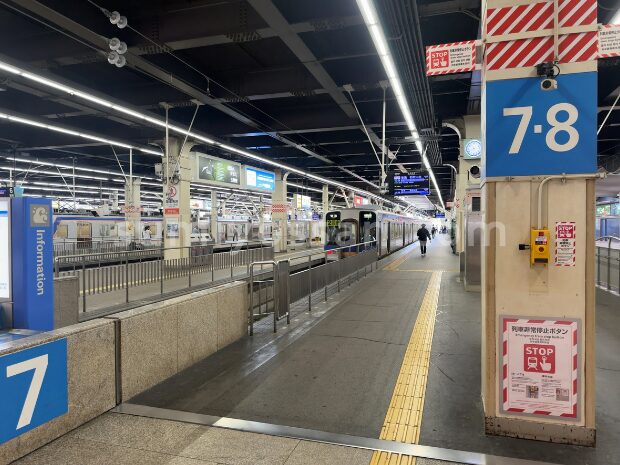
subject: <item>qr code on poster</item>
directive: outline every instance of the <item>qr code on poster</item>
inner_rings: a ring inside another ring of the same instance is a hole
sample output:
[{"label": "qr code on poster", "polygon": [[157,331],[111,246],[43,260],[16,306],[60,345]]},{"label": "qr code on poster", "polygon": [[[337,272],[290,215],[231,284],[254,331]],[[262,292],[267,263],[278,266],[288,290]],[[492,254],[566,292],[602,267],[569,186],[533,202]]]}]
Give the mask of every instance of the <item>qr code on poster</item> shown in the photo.
[{"label": "qr code on poster", "polygon": [[556,388],[556,400],[561,401],[569,401],[569,389]]},{"label": "qr code on poster", "polygon": [[538,398],[539,396],[539,387],[535,385],[526,385],[526,397],[529,398]]}]

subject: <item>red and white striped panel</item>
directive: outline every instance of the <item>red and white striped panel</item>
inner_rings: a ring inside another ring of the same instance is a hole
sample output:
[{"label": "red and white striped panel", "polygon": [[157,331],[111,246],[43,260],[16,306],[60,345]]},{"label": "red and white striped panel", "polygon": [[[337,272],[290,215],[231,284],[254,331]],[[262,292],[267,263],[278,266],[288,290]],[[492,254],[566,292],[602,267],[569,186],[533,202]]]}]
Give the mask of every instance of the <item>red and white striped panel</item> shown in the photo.
[{"label": "red and white striped panel", "polygon": [[[465,41],[427,46],[426,49],[426,72],[427,76],[458,73],[473,71],[476,67],[476,41]],[[447,52],[448,56],[445,60],[445,65],[439,66],[433,62],[433,52]],[[455,66],[455,61],[460,64]]]},{"label": "red and white striped panel", "polygon": [[[537,31],[553,28],[553,14],[554,2],[549,0],[514,6],[488,9],[486,19],[486,34],[490,37],[516,33]],[[567,27],[593,25],[597,23],[597,0],[559,0],[558,22],[560,27]]]},{"label": "red and white striped panel", "polygon": [[489,44],[486,49],[486,58],[487,70],[495,70],[530,67],[545,61],[551,61],[553,58],[553,37],[538,37],[535,38],[493,43]]},{"label": "red and white striped panel", "polygon": [[559,63],[570,63],[587,61],[597,59],[598,55],[598,31],[573,34],[562,35],[559,40]]},{"label": "red and white striped panel", "polygon": [[274,213],[284,213],[288,212],[289,207],[288,204],[282,203],[273,203],[271,207],[271,212]]},{"label": "red and white striped panel", "polygon": [[[554,60],[553,36],[494,43],[489,44],[486,49],[486,61],[488,70],[495,70],[531,67],[539,63]],[[598,32],[584,32],[586,33],[570,34],[560,36],[558,51],[559,55],[559,63],[570,63],[594,60],[598,58]]]}]

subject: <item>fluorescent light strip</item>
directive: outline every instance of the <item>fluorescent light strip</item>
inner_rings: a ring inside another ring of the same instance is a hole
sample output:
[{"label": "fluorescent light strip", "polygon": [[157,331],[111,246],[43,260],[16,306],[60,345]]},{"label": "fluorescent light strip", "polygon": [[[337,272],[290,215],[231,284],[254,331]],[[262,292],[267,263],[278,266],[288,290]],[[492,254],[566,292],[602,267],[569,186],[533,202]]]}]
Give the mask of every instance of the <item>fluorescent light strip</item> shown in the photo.
[{"label": "fluorescent light strip", "polygon": [[117,141],[100,137],[90,134],[71,130],[55,125],[44,123],[29,119],[4,113],[0,113],[0,119],[5,119],[12,122],[28,125],[57,132],[103,143],[128,149],[132,149],[151,154],[162,156],[162,154],[153,150],[137,147]]},{"label": "fluorescent light strip", "polygon": [[[349,190],[380,201],[401,207],[399,204],[367,191],[303,171],[292,166],[279,163],[275,161],[229,145],[221,143],[192,131],[188,131],[178,126],[168,123],[169,130],[195,139],[208,144],[217,146],[223,149],[260,162],[295,173],[318,182]],[[158,119],[104,99],[40,76],[4,62],[0,61],[0,69],[66,93],[72,96],[80,98],[110,109],[115,110],[161,127],[166,127],[165,120]],[[414,131],[413,119],[407,107],[407,115],[403,112],[410,129]],[[161,156],[161,153],[142,148],[133,147],[143,152]],[[51,125],[44,125],[37,123],[41,127],[52,129]],[[395,71],[390,55],[385,56],[390,57],[391,69]],[[83,137],[87,136],[81,133],[75,133]],[[123,143],[125,148],[133,148]],[[383,32],[379,30],[381,37],[383,37]],[[100,137],[93,140],[101,141]],[[422,145],[417,140],[418,147]],[[384,49],[389,50],[386,44]],[[375,19],[375,24],[379,24]],[[366,6],[370,6],[369,2]]]},{"label": "fluorescent light strip", "polygon": [[417,147],[418,151],[422,154],[422,159],[436,190],[442,206],[445,210],[445,206],[431,166],[426,156],[422,142],[419,139],[419,134],[413,118],[399,77],[383,31],[379,21],[375,7],[372,0],[357,0],[358,6],[366,24],[373,42],[382,62],[387,76],[401,111]]}]

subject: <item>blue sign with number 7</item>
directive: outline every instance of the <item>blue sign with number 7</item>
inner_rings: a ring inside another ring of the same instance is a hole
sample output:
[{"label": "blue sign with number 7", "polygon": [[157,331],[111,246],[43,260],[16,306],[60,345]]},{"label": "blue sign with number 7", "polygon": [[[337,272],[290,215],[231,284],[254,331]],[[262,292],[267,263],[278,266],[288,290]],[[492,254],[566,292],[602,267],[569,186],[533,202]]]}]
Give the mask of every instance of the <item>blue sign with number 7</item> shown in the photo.
[{"label": "blue sign with number 7", "polygon": [[529,78],[487,81],[483,106],[486,111],[484,121],[485,143],[483,176],[488,177],[549,175],[558,174],[589,174],[597,171],[596,125],[597,121],[597,72],[587,72],[557,76],[557,89],[545,90],[541,88],[541,78]]},{"label": "blue sign with number 7", "polygon": [[56,341],[23,350],[0,357],[0,445],[53,419],[68,412],[67,359],[67,339],[61,339]]}]

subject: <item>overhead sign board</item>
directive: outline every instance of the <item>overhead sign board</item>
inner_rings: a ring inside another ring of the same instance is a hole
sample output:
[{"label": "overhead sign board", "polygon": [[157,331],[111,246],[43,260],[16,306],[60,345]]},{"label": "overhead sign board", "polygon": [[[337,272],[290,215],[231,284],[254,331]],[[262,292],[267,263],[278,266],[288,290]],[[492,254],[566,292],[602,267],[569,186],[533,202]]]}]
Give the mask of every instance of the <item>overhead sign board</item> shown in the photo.
[{"label": "overhead sign board", "polygon": [[476,40],[467,41],[436,45],[426,47],[426,74],[430,76],[435,75],[458,73],[473,71],[476,66]]},{"label": "overhead sign board", "polygon": [[358,207],[369,203],[368,199],[364,197],[355,195],[353,199],[354,203],[354,206]]},{"label": "overhead sign board", "polygon": [[208,184],[219,185],[231,187],[239,187],[241,183],[241,165],[238,163],[202,154],[197,154],[197,173],[196,180],[204,182]]},{"label": "overhead sign board", "polygon": [[410,174],[402,175],[404,174],[391,173],[388,179],[389,191],[390,195],[396,196],[413,195],[429,195],[430,193],[429,176],[425,174]]},{"label": "overhead sign board", "polygon": [[598,34],[599,39],[598,58],[606,58],[620,56],[620,25],[601,25]]},{"label": "overhead sign board", "polygon": [[10,299],[11,284],[10,279],[11,274],[10,249],[10,199],[0,199],[0,301],[6,299]]},{"label": "overhead sign board", "polygon": [[519,317],[501,317],[501,339],[502,355],[500,359],[502,378],[499,382],[502,413],[578,420],[579,382],[579,322],[575,320],[563,320]]},{"label": "overhead sign board", "polygon": [[67,349],[67,339],[61,339],[56,341],[36,346],[0,357],[0,419],[0,445],[51,420],[68,412]]},{"label": "overhead sign board", "polygon": [[486,82],[486,96],[483,103],[486,107],[486,144],[485,157],[486,177],[525,176],[563,174],[586,174],[596,172],[597,76],[596,72],[558,75],[556,79],[558,88],[552,91],[541,90],[540,78],[527,78],[491,81]]},{"label": "overhead sign board", "polygon": [[250,189],[254,189],[271,192],[275,191],[275,173],[257,169],[250,167],[245,167],[245,175],[246,187]]}]

